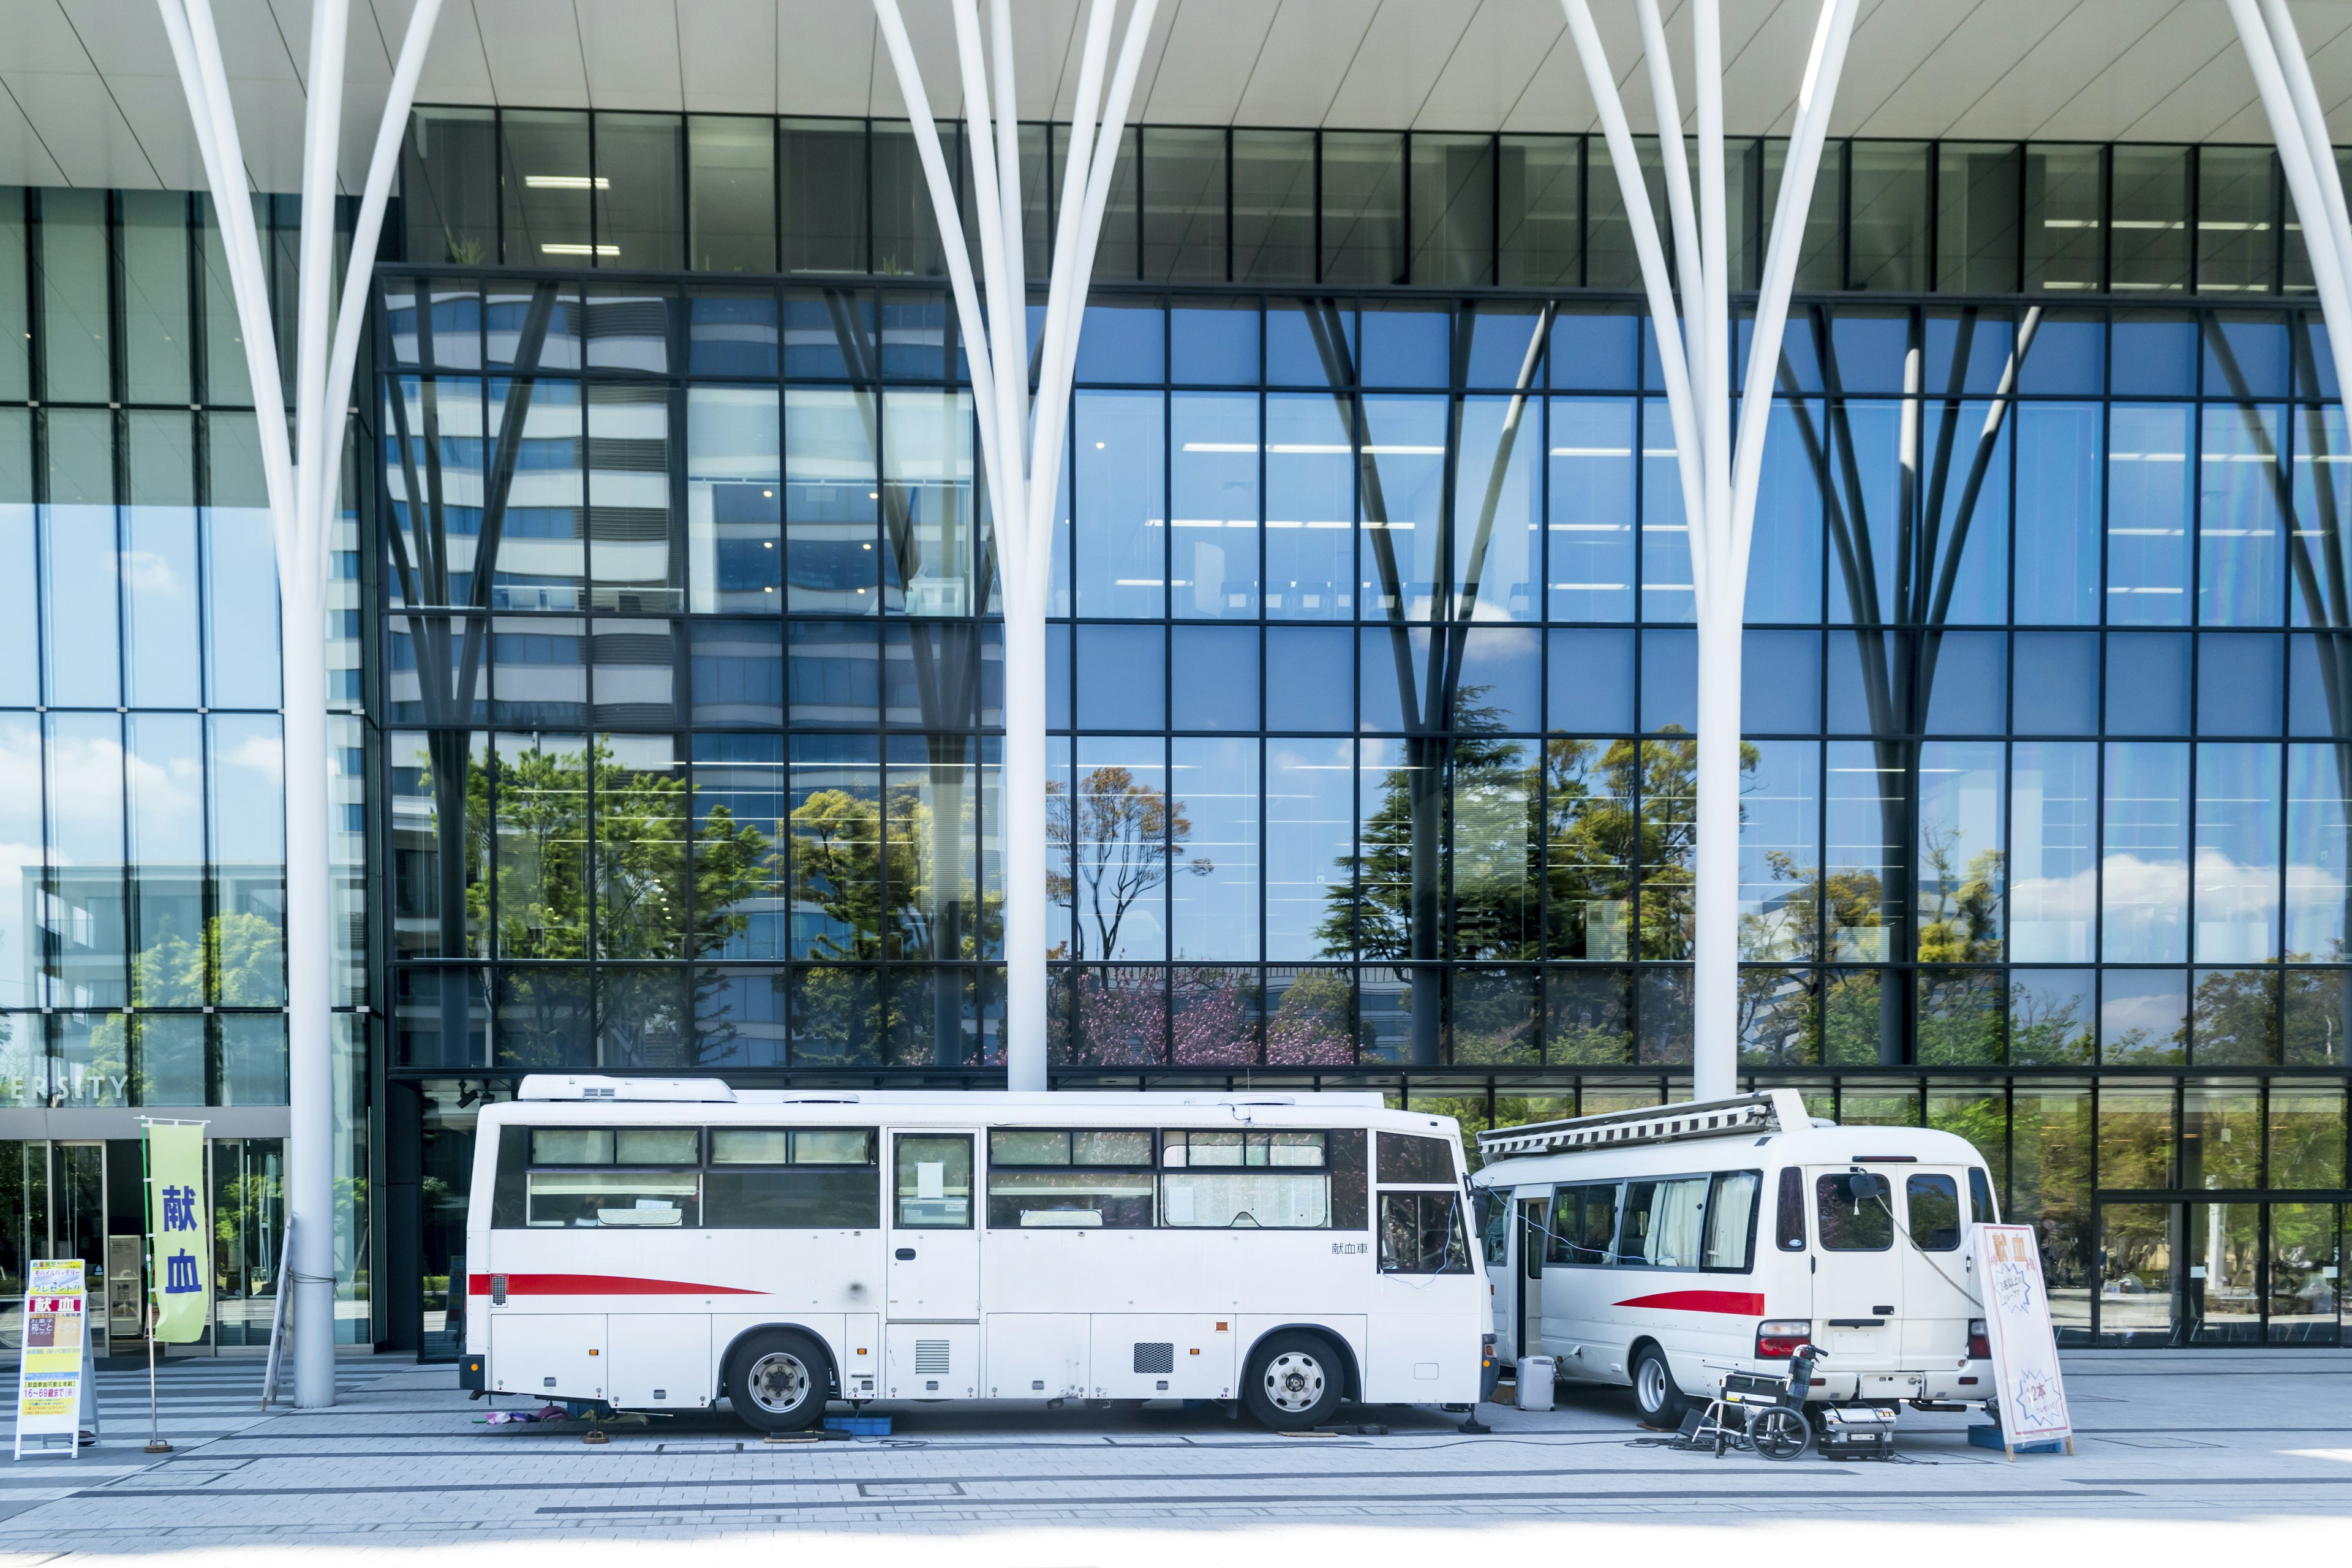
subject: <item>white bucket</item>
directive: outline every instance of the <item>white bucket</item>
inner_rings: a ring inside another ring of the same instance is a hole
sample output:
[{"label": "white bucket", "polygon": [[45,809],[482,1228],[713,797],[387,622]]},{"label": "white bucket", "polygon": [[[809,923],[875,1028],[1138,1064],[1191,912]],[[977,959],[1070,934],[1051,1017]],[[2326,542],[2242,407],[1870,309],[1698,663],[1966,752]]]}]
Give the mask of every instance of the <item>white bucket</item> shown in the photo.
[{"label": "white bucket", "polygon": [[1550,1411],[1553,1407],[1557,1362],[1549,1356],[1528,1356],[1517,1361],[1517,1408],[1528,1411]]}]

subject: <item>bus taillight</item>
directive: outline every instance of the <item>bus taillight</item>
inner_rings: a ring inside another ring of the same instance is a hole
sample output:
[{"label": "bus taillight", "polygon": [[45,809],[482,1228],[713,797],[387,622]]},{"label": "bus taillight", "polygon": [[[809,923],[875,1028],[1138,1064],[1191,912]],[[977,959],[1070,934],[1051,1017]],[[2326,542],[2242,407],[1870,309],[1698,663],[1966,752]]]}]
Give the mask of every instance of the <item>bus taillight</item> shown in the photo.
[{"label": "bus taillight", "polygon": [[1969,1321],[1968,1357],[1976,1360],[1990,1360],[1991,1353],[1989,1342],[1987,1321],[1981,1318]]},{"label": "bus taillight", "polygon": [[1759,1360],[1787,1360],[1795,1355],[1799,1348],[1811,1342],[1810,1320],[1769,1320],[1759,1323],[1755,1344],[1756,1358]]}]

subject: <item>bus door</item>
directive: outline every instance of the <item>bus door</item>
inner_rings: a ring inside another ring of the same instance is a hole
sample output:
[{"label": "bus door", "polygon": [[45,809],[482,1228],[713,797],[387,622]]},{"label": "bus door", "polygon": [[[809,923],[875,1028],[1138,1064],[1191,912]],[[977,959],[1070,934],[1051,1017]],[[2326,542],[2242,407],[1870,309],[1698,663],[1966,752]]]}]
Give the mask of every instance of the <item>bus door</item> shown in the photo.
[{"label": "bus door", "polygon": [[974,1132],[892,1132],[893,1194],[887,1270],[887,1317],[896,1321],[976,1322],[979,1316],[980,1256],[974,1204]]},{"label": "bus door", "polygon": [[1515,1321],[1517,1331],[1517,1356],[1524,1357],[1542,1353],[1543,1321],[1543,1268],[1549,1244],[1550,1199],[1547,1196],[1517,1200],[1518,1225],[1515,1227],[1518,1266],[1515,1269]]},{"label": "bus door", "polygon": [[1906,1252],[1896,1223],[1898,1199],[1894,1189],[1903,1168],[1854,1165],[1811,1168],[1806,1171],[1818,1244],[1811,1278],[1812,1318],[1816,1340],[1829,1354],[1825,1369],[1831,1373],[1864,1373],[1895,1369],[1900,1363]]}]

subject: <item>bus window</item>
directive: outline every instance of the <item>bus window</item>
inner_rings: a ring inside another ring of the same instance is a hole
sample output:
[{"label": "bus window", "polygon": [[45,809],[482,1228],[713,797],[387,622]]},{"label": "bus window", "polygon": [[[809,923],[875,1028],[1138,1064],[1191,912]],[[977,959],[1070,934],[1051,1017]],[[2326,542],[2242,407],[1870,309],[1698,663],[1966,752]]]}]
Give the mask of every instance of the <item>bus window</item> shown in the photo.
[{"label": "bus window", "polygon": [[1548,1261],[1573,1265],[1594,1266],[1607,1264],[1615,1227],[1618,1184],[1611,1183],[1557,1187],[1552,1213],[1550,1249]]},{"label": "bus window", "polygon": [[1993,1201],[1987,1172],[1982,1167],[1971,1167],[1969,1173],[1969,1179],[1972,1223],[1997,1223],[1997,1213]]},{"label": "bus window", "polygon": [[1907,1177],[1906,1194],[1911,1241],[1923,1251],[1953,1251],[1958,1248],[1961,1228],[1957,1179],[1948,1174],[1919,1173]]},{"label": "bus window", "polygon": [[1857,1172],[1820,1175],[1816,1182],[1817,1211],[1822,1247],[1826,1250],[1878,1251],[1890,1248],[1893,1237],[1893,1217],[1888,1204],[1888,1189],[1884,1178],[1874,1173]]},{"label": "bus window", "polygon": [[1328,1228],[1333,1225],[1332,1177],[1326,1168],[1327,1135],[1320,1132],[1171,1131],[1162,1134],[1161,1215],[1166,1226],[1188,1228]]},{"label": "bus window", "polygon": [[1714,1191],[1706,1208],[1706,1237],[1701,1266],[1706,1268],[1745,1272],[1751,1268],[1756,1214],[1761,1182],[1760,1171],[1720,1173],[1714,1177]]},{"label": "bus window", "polygon": [[1337,1229],[1362,1232],[1370,1223],[1368,1151],[1367,1131],[1360,1128],[1338,1130],[1326,1134],[1326,1157],[1331,1178],[1331,1227]]},{"label": "bus window", "polygon": [[1383,1186],[1394,1184],[1454,1184],[1456,1179],[1453,1152],[1446,1139],[1382,1131],[1379,1133],[1379,1181]]},{"label": "bus window", "polygon": [[[1427,1275],[1475,1272],[1461,1215],[1459,1193],[1433,1191],[1382,1191],[1380,1194],[1379,1267],[1381,1273]],[[1382,1133],[1384,1142],[1391,1134]]]},{"label": "bus window", "polygon": [[971,1138],[968,1135],[906,1134],[896,1135],[894,1172],[897,1228],[970,1228],[972,1163]]},{"label": "bus window", "polygon": [[694,1171],[667,1172],[570,1169],[554,1171],[532,1170],[528,1178],[527,1225],[531,1227],[630,1226],[672,1227],[698,1225],[699,1177]]},{"label": "bus window", "polygon": [[1782,1169],[1780,1176],[1775,1244],[1783,1251],[1802,1250],[1805,1243],[1803,1182],[1801,1171],[1794,1166]]},{"label": "bus window", "polygon": [[710,1133],[710,1168],[704,1176],[704,1226],[716,1228],[878,1228],[880,1221],[879,1173],[873,1155],[876,1134],[872,1130],[713,1129]]},{"label": "bus window", "polygon": [[1153,1134],[1147,1131],[995,1130],[991,1132],[987,1222],[992,1228],[1042,1227],[1150,1227],[1153,1211]]},{"label": "bus window", "polygon": [[1701,1235],[1709,1178],[1703,1176],[1627,1183],[1615,1256],[1617,1265],[1669,1268],[1699,1267]]}]

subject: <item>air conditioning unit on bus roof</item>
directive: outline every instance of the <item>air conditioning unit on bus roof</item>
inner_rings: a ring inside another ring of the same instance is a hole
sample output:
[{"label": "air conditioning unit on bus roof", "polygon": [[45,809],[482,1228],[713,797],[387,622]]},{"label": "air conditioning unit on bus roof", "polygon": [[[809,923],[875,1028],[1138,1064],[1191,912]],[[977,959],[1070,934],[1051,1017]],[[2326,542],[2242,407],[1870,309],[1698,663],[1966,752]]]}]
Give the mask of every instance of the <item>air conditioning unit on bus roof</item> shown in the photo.
[{"label": "air conditioning unit on bus roof", "polygon": [[530,1075],[522,1079],[516,1098],[525,1100],[594,1102],[735,1102],[735,1090],[722,1081],[708,1079],[643,1079],[590,1075]]}]

